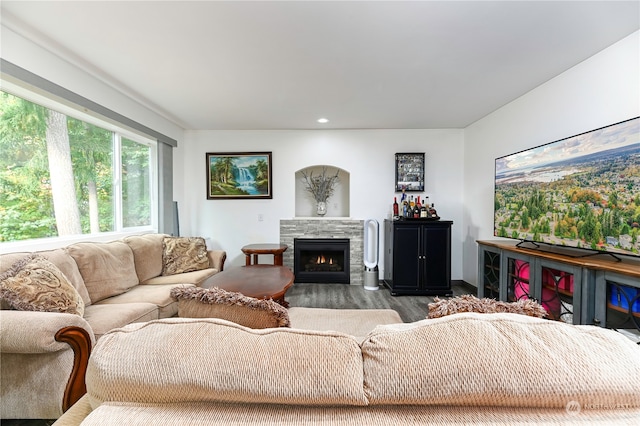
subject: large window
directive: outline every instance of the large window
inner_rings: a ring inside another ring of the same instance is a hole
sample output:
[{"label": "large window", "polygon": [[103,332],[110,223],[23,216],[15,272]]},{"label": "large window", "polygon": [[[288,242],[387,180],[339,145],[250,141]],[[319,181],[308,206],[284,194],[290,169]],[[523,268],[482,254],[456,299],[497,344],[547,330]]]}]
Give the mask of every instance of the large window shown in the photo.
[{"label": "large window", "polygon": [[124,231],[128,229],[152,229],[157,227],[157,199],[154,178],[156,174],[156,142],[105,121],[79,112],[75,114],[66,106],[31,100],[1,91],[0,99],[0,243],[45,238]]}]

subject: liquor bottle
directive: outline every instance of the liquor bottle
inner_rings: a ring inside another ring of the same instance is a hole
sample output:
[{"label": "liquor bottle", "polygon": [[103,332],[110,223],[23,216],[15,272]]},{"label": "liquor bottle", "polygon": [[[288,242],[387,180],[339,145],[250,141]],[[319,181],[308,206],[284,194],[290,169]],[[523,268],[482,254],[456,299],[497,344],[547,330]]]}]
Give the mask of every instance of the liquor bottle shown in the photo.
[{"label": "liquor bottle", "polygon": [[420,216],[420,208],[419,208],[417,203],[416,203],[413,210],[413,218],[419,218]]},{"label": "liquor bottle", "polygon": [[414,208],[415,204],[414,198],[412,194],[410,197],[410,199],[409,204],[412,210]]},{"label": "liquor bottle", "polygon": [[436,218],[438,217],[437,213],[434,207],[434,205],[432,202],[431,207],[429,210],[429,213],[431,217]]},{"label": "liquor bottle", "polygon": [[393,210],[393,214],[394,216],[398,216],[399,212],[399,206],[397,202],[397,197],[394,197]]},{"label": "liquor bottle", "polygon": [[420,217],[423,218],[428,218],[428,210],[425,204],[422,204],[420,213]]}]

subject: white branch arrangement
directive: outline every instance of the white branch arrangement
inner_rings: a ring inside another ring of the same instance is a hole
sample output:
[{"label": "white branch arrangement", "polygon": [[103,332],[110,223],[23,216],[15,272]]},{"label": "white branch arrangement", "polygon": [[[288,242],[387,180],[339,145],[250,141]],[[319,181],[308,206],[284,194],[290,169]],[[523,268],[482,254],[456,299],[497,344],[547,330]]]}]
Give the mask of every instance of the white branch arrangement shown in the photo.
[{"label": "white branch arrangement", "polygon": [[322,173],[318,176],[313,176],[313,170],[308,174],[302,170],[301,174],[304,176],[305,189],[311,193],[316,202],[326,202],[328,198],[330,198],[334,191],[336,183],[339,182],[339,170],[337,170],[335,175],[327,176],[327,168],[323,167]]}]

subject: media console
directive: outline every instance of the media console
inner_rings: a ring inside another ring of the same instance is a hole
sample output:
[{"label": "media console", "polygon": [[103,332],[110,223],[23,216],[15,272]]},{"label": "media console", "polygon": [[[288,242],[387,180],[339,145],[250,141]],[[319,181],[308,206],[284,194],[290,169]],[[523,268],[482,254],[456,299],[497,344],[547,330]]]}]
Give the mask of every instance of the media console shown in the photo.
[{"label": "media console", "polygon": [[528,248],[516,245],[516,241],[480,240],[478,244],[478,297],[486,297],[506,301],[513,301],[523,298],[537,299],[547,310],[549,318],[576,324],[592,324],[624,331],[632,340],[640,341],[640,259],[627,258],[617,259],[604,255],[600,256],[579,257],[574,255],[575,249],[564,249],[558,247]]}]

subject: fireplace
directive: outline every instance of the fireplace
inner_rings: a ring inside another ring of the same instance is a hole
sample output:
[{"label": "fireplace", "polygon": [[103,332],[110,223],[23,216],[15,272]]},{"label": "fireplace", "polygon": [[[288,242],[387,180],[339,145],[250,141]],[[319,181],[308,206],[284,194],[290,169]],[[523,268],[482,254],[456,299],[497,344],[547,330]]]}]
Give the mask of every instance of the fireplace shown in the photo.
[{"label": "fireplace", "polygon": [[328,239],[345,238],[349,240],[349,285],[364,285],[364,270],[361,259],[363,259],[364,221],[350,218],[324,218],[297,218],[280,220],[280,243],[290,247],[283,254],[283,265],[294,271],[294,243],[294,239],[324,238]]},{"label": "fireplace", "polygon": [[341,238],[294,238],[294,270],[295,282],[302,283],[341,283],[350,284],[350,279],[349,250],[350,240]]}]

